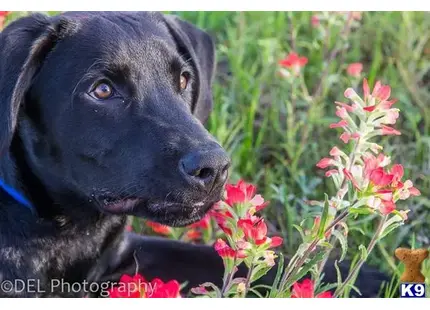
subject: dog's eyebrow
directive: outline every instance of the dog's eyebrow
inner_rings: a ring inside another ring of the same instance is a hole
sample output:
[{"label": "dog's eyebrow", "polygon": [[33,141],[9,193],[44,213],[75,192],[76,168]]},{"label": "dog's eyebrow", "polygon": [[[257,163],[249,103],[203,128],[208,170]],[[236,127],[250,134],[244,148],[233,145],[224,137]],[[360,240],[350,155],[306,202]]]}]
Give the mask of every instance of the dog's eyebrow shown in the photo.
[{"label": "dog's eyebrow", "polygon": [[88,80],[100,76],[101,74],[106,75],[112,78],[122,77],[127,78],[130,72],[127,65],[117,66],[119,65],[114,65],[102,59],[97,59],[86,71],[82,76],[75,86],[72,94],[74,94],[77,88],[82,81]]}]

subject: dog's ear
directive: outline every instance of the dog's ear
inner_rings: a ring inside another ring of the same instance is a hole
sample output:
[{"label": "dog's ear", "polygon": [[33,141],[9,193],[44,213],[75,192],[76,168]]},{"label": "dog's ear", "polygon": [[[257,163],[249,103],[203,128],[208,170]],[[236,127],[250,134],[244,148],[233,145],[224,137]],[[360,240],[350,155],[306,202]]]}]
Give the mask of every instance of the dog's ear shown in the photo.
[{"label": "dog's ear", "polygon": [[4,29],[0,34],[0,155],[2,155],[9,147],[13,137],[17,124],[20,109],[24,103],[25,97],[27,92],[31,86],[34,79],[44,60],[49,53],[55,46],[55,44],[75,28],[75,25],[63,18],[52,19],[42,14],[34,14],[19,19],[13,22]]},{"label": "dog's ear", "polygon": [[213,107],[212,86],[212,81],[214,76],[215,66],[215,46],[212,37],[206,32],[185,21],[184,21],[173,15],[165,15],[165,19],[168,27],[177,44],[179,52],[186,57],[189,57],[197,72],[198,91],[196,100],[193,107],[193,114],[204,124],[207,120]]}]

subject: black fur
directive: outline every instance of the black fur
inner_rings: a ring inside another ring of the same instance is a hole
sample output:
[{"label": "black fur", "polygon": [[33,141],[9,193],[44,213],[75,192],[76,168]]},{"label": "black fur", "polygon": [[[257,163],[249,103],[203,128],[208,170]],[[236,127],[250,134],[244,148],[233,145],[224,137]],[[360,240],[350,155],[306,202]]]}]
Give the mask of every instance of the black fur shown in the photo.
[{"label": "black fur", "polygon": [[[203,126],[212,108],[211,87],[215,63],[214,43],[205,32],[177,18],[156,13],[98,13],[81,13],[67,13],[54,17],[35,14],[12,22],[0,35],[0,178],[26,195],[36,209],[34,214],[0,190],[0,282],[7,280],[35,281],[37,288],[8,292],[0,291],[0,296],[36,297],[57,296],[83,296],[86,292],[62,292],[60,288],[50,286],[54,279],[69,283],[82,282],[118,281],[120,274],[139,271],[149,278],[176,279],[189,282],[188,288],[210,280],[220,285],[223,273],[222,261],[210,246],[191,245],[163,239],[145,237],[124,233],[126,215],[140,216],[172,226],[182,226],[197,221],[221,196],[229,161],[224,151]],[[367,267],[360,273],[359,286],[365,297],[375,294],[384,276]],[[95,99],[91,92],[98,81],[108,81],[115,89],[114,96],[106,100]],[[185,70],[189,85],[183,92],[179,88],[179,75]],[[328,280],[335,281],[335,270],[327,269]],[[272,273],[263,280],[269,283],[274,278]]]}]

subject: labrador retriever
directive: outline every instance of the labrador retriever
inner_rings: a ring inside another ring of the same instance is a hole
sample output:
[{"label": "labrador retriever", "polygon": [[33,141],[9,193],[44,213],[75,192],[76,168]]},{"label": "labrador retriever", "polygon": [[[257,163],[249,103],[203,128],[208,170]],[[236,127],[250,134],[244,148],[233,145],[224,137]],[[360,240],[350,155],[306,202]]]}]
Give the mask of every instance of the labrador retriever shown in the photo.
[{"label": "labrador retriever", "polygon": [[[213,105],[211,89],[215,66],[214,42],[206,32],[174,16],[147,12],[69,12],[53,17],[36,13],[13,22],[0,33],[0,262],[0,282],[11,281],[15,286],[0,290],[0,297],[83,297],[88,291],[64,291],[64,286],[53,285],[53,280],[71,283],[117,281],[122,274],[140,272],[148,278],[175,279],[187,283],[185,290],[208,281],[222,285],[223,263],[211,246],[189,244],[155,237],[147,237],[125,232],[126,215],[134,215],[172,226],[183,226],[198,221],[221,196],[227,179],[230,162],[228,155],[204,127]],[[370,267],[365,267],[356,282],[364,297],[375,295],[385,276]],[[326,271],[326,281],[335,281],[336,273],[330,266]],[[270,274],[262,280],[270,284],[274,274]],[[341,268],[346,273],[348,264]]]}]

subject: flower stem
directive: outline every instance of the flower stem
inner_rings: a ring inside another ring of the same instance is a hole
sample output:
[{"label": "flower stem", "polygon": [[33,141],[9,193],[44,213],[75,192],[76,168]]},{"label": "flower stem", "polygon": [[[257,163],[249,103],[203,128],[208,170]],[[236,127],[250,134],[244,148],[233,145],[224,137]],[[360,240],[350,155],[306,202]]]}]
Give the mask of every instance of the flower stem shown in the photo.
[{"label": "flower stem", "polygon": [[384,225],[388,218],[388,215],[387,215],[383,217],[379,223],[378,227],[367,248],[367,255],[365,258],[361,257],[357,264],[354,267],[347,277],[344,282],[336,291],[333,297],[337,297],[341,295],[344,291],[347,285],[349,284],[359,271],[362,266],[365,262],[368,256],[375,246],[382,232],[382,229]]},{"label": "flower stem", "polygon": [[224,298],[227,290],[229,287],[235,273],[234,269],[235,269],[237,257],[236,258],[237,253],[234,258],[233,263],[233,267],[231,271],[227,273],[226,277],[225,278],[221,292],[221,298]]},{"label": "flower stem", "polygon": [[245,286],[244,297],[246,297],[248,292],[250,288],[252,273],[254,269],[255,265],[256,264],[252,263],[248,271],[246,279]]},{"label": "flower stem", "polygon": [[[284,278],[281,285],[281,290],[284,290],[286,285],[291,279],[298,271],[299,269],[304,263],[309,256],[320,240],[319,238],[316,238],[308,247],[305,251],[301,258],[295,263],[294,264],[289,273],[284,275]],[[342,213],[338,215],[338,217],[334,219],[330,225],[326,228],[325,233],[329,231],[340,222],[345,219],[348,215],[349,213],[348,209],[345,209]]]}]

